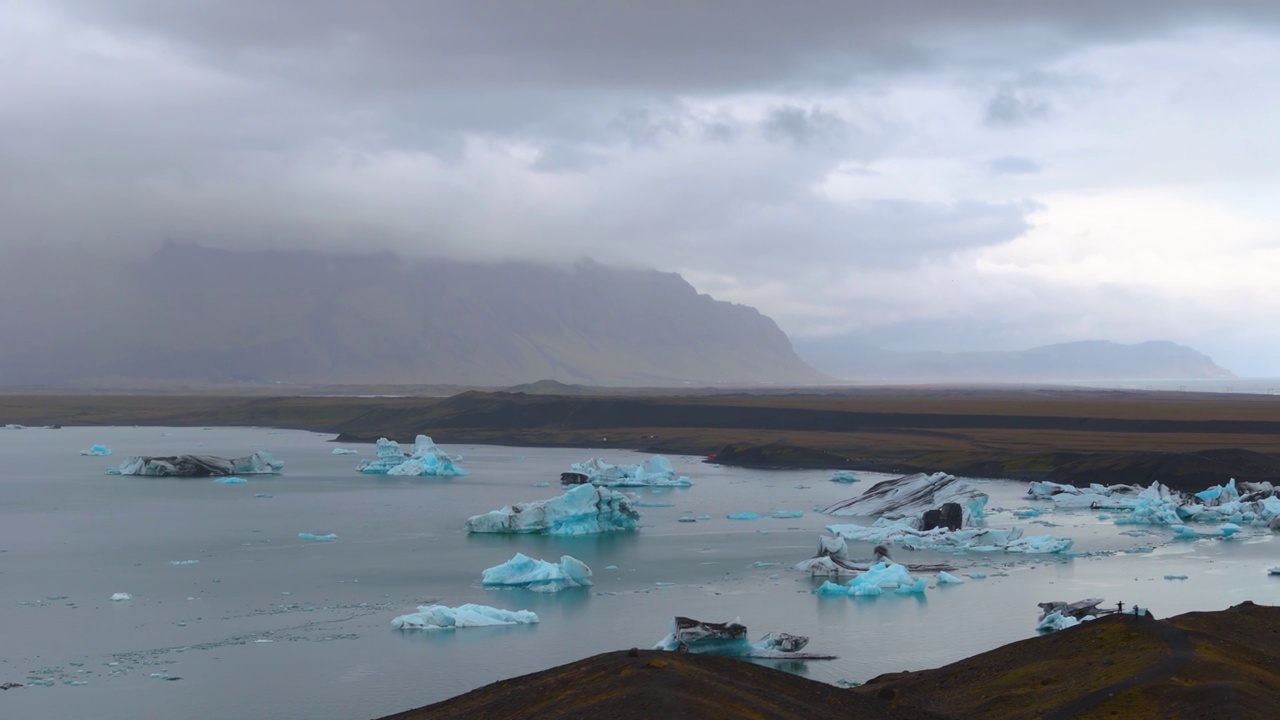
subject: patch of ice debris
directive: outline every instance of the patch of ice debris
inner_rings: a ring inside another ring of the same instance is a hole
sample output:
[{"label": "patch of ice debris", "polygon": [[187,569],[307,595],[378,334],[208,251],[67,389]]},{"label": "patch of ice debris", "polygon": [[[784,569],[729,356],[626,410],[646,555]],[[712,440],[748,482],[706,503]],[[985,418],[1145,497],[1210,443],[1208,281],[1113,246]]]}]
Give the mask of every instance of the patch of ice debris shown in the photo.
[{"label": "patch of ice debris", "polygon": [[322,534],[318,534],[306,532],[298,533],[298,539],[302,540],[318,542],[330,542],[338,539],[338,535],[334,533]]},{"label": "patch of ice debris", "polygon": [[836,471],[831,477],[830,482],[850,484],[859,481],[852,471]]},{"label": "patch of ice debris", "polygon": [[733,520],[753,520],[760,519],[760,515],[753,512],[739,512],[727,515],[727,518]]},{"label": "patch of ice debris", "polygon": [[359,451],[358,450],[343,448],[334,448],[331,453],[333,455],[358,455]]},{"label": "patch of ice debris", "polygon": [[1064,552],[1072,547],[1072,539],[1049,535],[1023,536],[1023,530],[1017,527],[1004,529],[979,527],[952,531],[945,528],[918,531],[909,520],[889,520],[881,518],[869,526],[846,524],[826,526],[828,531],[847,540],[861,541],[875,544],[892,545],[911,550],[930,550],[949,553],[980,552],[1003,552],[1033,554],[1051,554]]},{"label": "patch of ice debris", "polygon": [[1029,497],[1052,500],[1056,505],[1066,507],[1084,507],[1128,512],[1115,518],[1114,522],[1119,525],[1180,525],[1190,522],[1217,522],[1280,529],[1280,490],[1269,482],[1237,484],[1234,479],[1223,485],[1214,486],[1192,495],[1173,490],[1157,482],[1144,489],[1129,485],[1102,486],[1093,484],[1088,490],[1052,483],[1032,483],[1028,493]]},{"label": "patch of ice debris", "polygon": [[661,455],[654,455],[643,463],[635,465],[613,465],[599,458],[592,458],[585,462],[571,464],[570,474],[585,476],[587,482],[600,486],[613,487],[687,487],[693,484],[686,476],[677,476],[669,460]]},{"label": "patch of ice debris", "polygon": [[112,454],[112,450],[107,446],[99,444],[95,444],[89,450],[80,450],[80,455],[85,456],[107,456]]},{"label": "patch of ice debris", "polygon": [[635,496],[592,485],[586,484],[573,487],[560,496],[546,500],[514,504],[486,514],[474,516],[468,519],[465,526],[469,533],[507,533],[518,534],[541,533],[553,535],[583,535],[619,531],[635,530],[641,514],[634,507]]},{"label": "patch of ice debris", "polygon": [[448,455],[434,443],[430,437],[423,435],[418,435],[415,440],[414,448],[412,454],[405,454],[397,443],[381,437],[376,444],[376,459],[362,461],[356,469],[363,474],[397,476],[451,477],[467,475],[466,471],[457,465],[458,459]]},{"label": "patch of ice debris", "polygon": [[537,624],[539,620],[536,614],[528,610],[512,611],[476,604],[465,604],[455,608],[441,605],[425,605],[417,607],[419,612],[396,617],[390,622],[393,628],[399,630],[435,630],[522,624]]},{"label": "patch of ice debris", "polygon": [[559,565],[517,553],[512,559],[500,565],[482,571],[482,584],[488,586],[519,587],[538,592],[556,592],[569,588],[588,586],[592,585],[592,571],[586,564],[568,555],[562,556]]}]

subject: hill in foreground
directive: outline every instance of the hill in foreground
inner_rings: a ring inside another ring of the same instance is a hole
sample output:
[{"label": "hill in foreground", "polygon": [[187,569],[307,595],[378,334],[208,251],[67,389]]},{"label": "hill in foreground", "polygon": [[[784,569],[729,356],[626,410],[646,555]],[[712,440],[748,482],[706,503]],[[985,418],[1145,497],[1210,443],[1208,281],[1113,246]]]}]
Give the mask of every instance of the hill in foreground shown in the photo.
[{"label": "hill in foreground", "polygon": [[1246,602],[1224,611],[1189,613],[1164,620],[1128,615],[1112,615],[1053,634],[1021,641],[933,670],[883,675],[858,688],[843,689],[734,659],[655,651],[616,651],[491,685],[434,705],[390,716],[383,720],[412,720],[486,717],[555,719],[562,718],[766,718],[805,720],[821,718],[871,719],[982,718],[1015,720],[1025,718],[1280,718],[1280,608]]}]

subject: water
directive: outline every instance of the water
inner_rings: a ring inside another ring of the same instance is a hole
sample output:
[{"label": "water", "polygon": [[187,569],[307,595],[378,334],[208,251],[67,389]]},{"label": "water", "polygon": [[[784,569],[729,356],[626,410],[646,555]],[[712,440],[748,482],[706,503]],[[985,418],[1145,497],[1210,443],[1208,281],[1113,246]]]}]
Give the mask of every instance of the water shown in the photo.
[{"label": "water", "polygon": [[[1099,597],[1150,606],[1158,616],[1224,608],[1246,599],[1273,605],[1280,596],[1280,581],[1264,571],[1279,562],[1272,534],[1248,529],[1238,540],[1175,541],[1165,529],[1134,538],[1092,512],[1046,514],[1056,528],[1014,519],[1009,511],[1025,506],[1023,484],[987,481],[993,526],[1023,524],[1030,534],[1050,532],[1075,538],[1077,550],[1117,550],[1150,544],[1154,553],[1063,559],[998,555],[946,556],[898,551],[903,561],[951,561],[988,579],[929,589],[923,597],[825,598],[810,594],[819,581],[786,569],[813,554],[818,534],[833,520],[812,510],[863,491],[875,476],[851,486],[828,482],[829,472],[756,471],[708,466],[693,458],[671,458],[695,487],[642,493],[644,517],[641,532],[582,538],[469,536],[461,530],[464,518],[508,504],[558,495],[558,473],[593,454],[588,450],[451,446],[471,475],[452,480],[361,477],[353,468],[372,448],[355,444],[362,456],[334,456],[328,435],[263,429],[71,428],[0,430],[0,680],[28,686],[0,693],[0,718],[296,717],[362,720],[426,704],[496,681],[611,650],[652,646],[677,614],[720,622],[740,616],[755,638],[774,630],[812,636],[809,650],[840,655],[840,660],[775,665],[824,682],[860,682],[884,672],[933,667],[1033,635],[1038,601]],[[266,448],[285,462],[285,474],[228,486],[203,479],[112,477],[101,473],[128,455],[194,452],[238,456]],[[553,561],[569,553],[595,569],[595,587],[555,594],[483,589],[479,571],[509,559],[516,551]],[[540,625],[409,634],[391,631],[389,620],[431,600],[453,605],[471,602],[538,612]],[[805,511],[799,519],[727,520],[731,512]],[[336,543],[300,542],[298,532],[338,534]],[[80,457],[95,442],[114,448],[111,457]],[[607,450],[610,462],[640,462],[644,455]],[[712,516],[711,522],[677,523],[683,514]],[[130,602],[109,601],[115,592],[131,593]],[[854,543],[851,554],[867,556],[871,548]],[[1187,574],[1186,581],[1164,581],[1165,574]]]}]

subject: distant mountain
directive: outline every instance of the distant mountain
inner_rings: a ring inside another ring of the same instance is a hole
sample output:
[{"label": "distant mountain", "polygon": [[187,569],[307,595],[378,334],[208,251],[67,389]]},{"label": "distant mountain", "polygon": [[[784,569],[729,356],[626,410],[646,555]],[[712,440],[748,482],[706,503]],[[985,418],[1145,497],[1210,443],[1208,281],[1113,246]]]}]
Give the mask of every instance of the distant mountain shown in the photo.
[{"label": "distant mountain", "polygon": [[56,268],[48,259],[16,257],[0,271],[0,306],[14,311],[0,314],[0,384],[130,383],[135,381],[342,384],[439,384],[505,386],[547,379],[569,384],[641,385],[706,384],[811,384],[831,381],[799,360],[778,325],[755,309],[702,296],[679,275],[648,270],[611,268],[587,261],[566,268],[514,262],[484,264],[445,260],[408,262],[389,255],[329,255],[300,251],[233,252],[172,243],[145,260],[117,270],[85,267],[69,261],[55,272],[39,275],[32,268]]},{"label": "distant mountain", "polygon": [[798,339],[794,344],[800,356],[815,368],[840,379],[867,383],[1020,382],[1046,382],[1234,377],[1232,372],[1214,363],[1211,358],[1191,348],[1166,341],[1155,341],[1129,345],[1103,341],[1086,341],[1049,345],[1017,352],[895,352],[845,342],[838,339]]}]

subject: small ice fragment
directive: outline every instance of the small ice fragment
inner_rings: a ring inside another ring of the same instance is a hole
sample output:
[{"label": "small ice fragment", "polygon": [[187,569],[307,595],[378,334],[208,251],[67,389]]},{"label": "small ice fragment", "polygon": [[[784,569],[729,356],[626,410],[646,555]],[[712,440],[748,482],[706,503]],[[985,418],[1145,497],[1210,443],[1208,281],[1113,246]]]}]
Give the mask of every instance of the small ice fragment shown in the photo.
[{"label": "small ice fragment", "polygon": [[759,514],[751,512],[740,512],[738,513],[734,513],[727,515],[728,519],[737,520],[753,520],[761,518]]},{"label": "small ice fragment", "polygon": [[357,450],[342,448],[334,448],[331,454],[336,455],[356,455],[360,452]]},{"label": "small ice fragment", "polygon": [[774,562],[759,561],[751,563],[749,567],[762,569],[767,568],[771,568],[776,566],[780,563]]},{"label": "small ice fragment", "polygon": [[683,523],[692,523],[697,522],[697,518],[687,515],[683,515],[676,521]]},{"label": "small ice fragment", "polygon": [[781,575],[776,573],[769,576],[768,575],[768,579],[772,580],[776,580],[780,579]]},{"label": "small ice fragment", "polygon": [[263,493],[259,493],[255,494],[256,499],[257,498],[272,498],[273,496],[269,494]]},{"label": "small ice fragment", "polygon": [[937,578],[938,585],[947,584],[961,584],[965,582],[964,580],[945,571],[943,571],[938,573]]},{"label": "small ice fragment", "polygon": [[1124,549],[1123,552],[1127,554],[1137,554],[1150,553],[1154,552],[1154,548],[1150,546],[1138,546],[1132,548]]},{"label": "small ice fragment", "polygon": [[535,484],[535,487],[549,487],[551,483],[547,482],[541,482]]},{"label": "small ice fragment", "polygon": [[185,566],[197,564],[200,561],[192,559],[190,560],[175,560],[169,561],[169,565],[176,566]]},{"label": "small ice fragment", "polygon": [[839,483],[852,483],[857,482],[857,478],[855,477],[853,472],[847,471],[836,471],[831,477],[829,481]]},{"label": "small ice fragment", "polygon": [[1165,574],[1163,579],[1170,580],[1184,580],[1188,579],[1188,575],[1174,574]]},{"label": "small ice fragment", "polygon": [[786,519],[799,518],[803,517],[804,513],[800,511],[779,510],[771,513],[770,517],[777,519]]},{"label": "small ice fragment", "polygon": [[603,568],[607,571],[616,571],[618,570],[618,566],[614,565],[610,565]]},{"label": "small ice fragment", "polygon": [[105,445],[95,444],[89,449],[80,451],[81,456],[106,456],[112,454],[112,450]]},{"label": "small ice fragment", "polygon": [[656,582],[653,584],[657,587],[671,587],[675,585],[675,583],[669,582]]},{"label": "small ice fragment", "polygon": [[973,573],[968,573],[967,576],[972,579],[984,579],[988,576],[982,572],[975,572]]},{"label": "small ice fragment", "polygon": [[1104,520],[1109,519],[1113,516],[1106,512],[1097,514],[1097,520]]},{"label": "small ice fragment", "polygon": [[110,598],[111,601],[117,602],[124,601],[128,601],[132,599],[132,597],[129,593],[119,592],[113,594]]},{"label": "small ice fragment", "polygon": [[334,533],[324,534],[316,534],[307,532],[298,533],[298,539],[303,540],[321,542],[327,542],[337,540],[338,536]]},{"label": "small ice fragment", "polygon": [[218,478],[213,482],[223,484],[244,484],[248,481],[244,479],[236,476],[229,476],[227,477],[222,477]]}]

